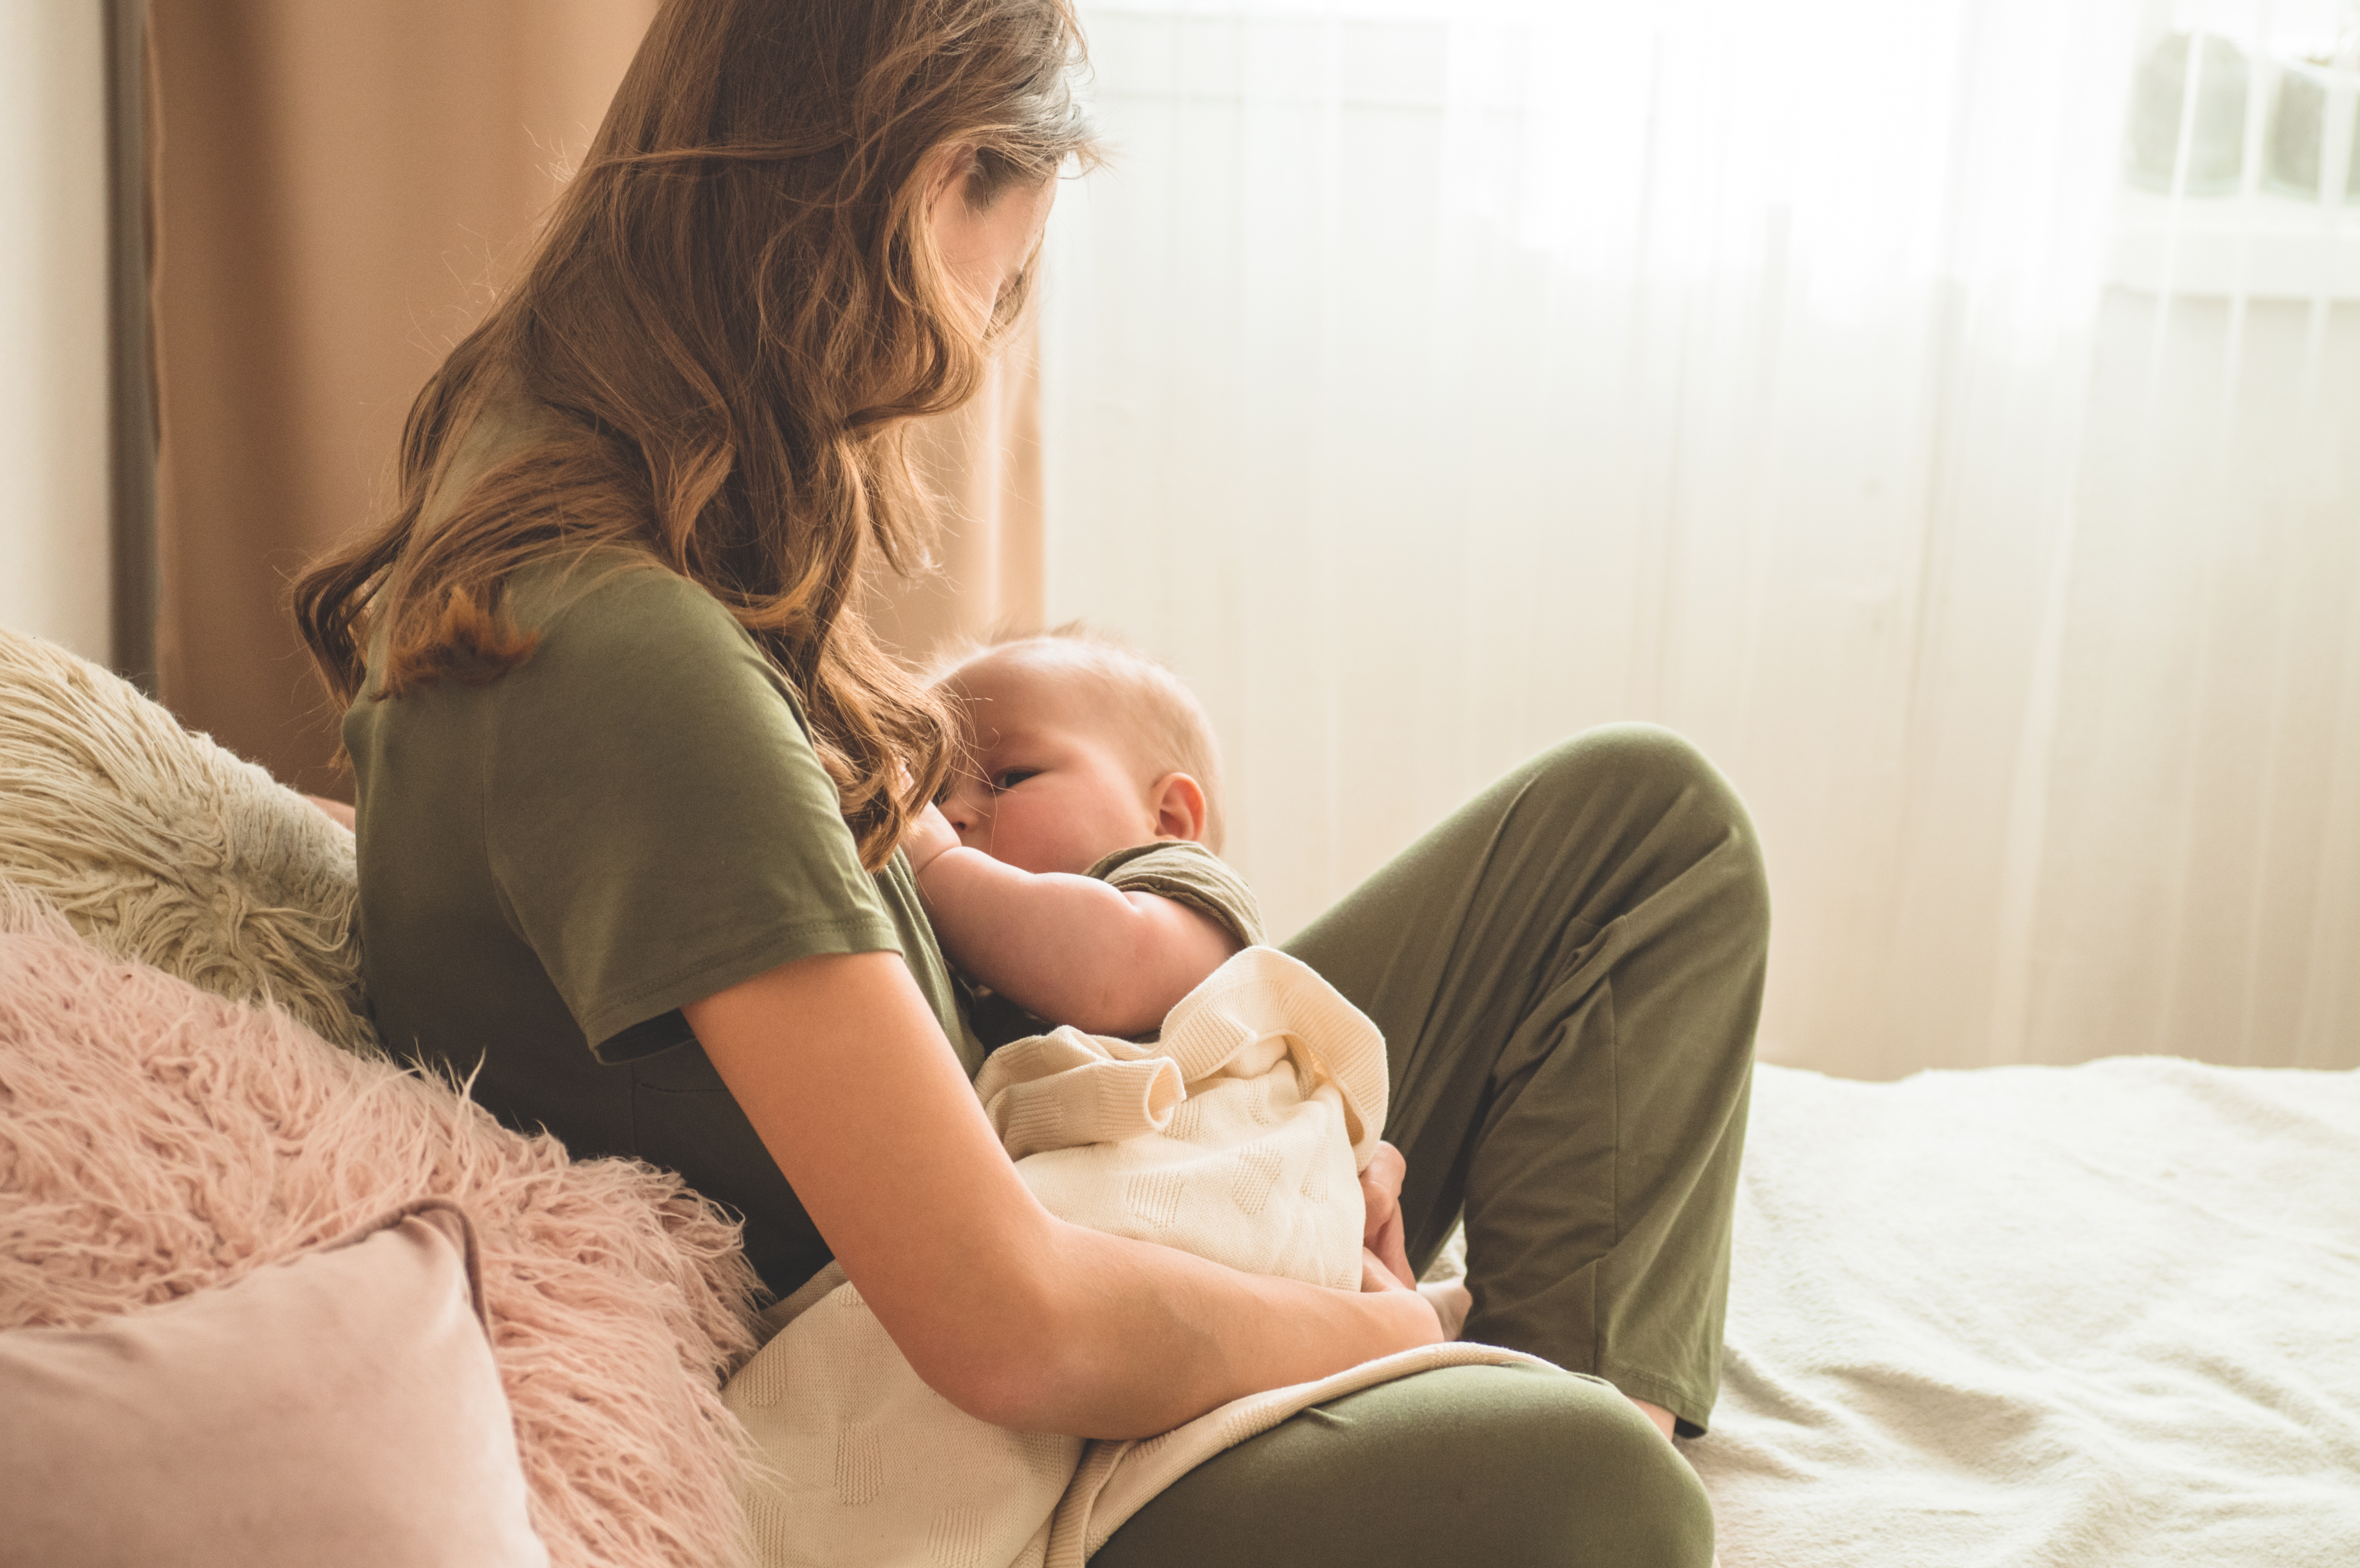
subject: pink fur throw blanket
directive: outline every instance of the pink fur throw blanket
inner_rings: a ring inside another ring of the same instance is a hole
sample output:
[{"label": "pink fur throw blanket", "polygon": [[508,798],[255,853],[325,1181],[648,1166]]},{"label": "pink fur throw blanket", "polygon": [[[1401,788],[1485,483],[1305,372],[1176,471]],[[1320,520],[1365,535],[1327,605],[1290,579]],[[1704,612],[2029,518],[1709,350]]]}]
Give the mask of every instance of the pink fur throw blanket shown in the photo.
[{"label": "pink fur throw blanket", "polygon": [[720,1376],[752,1350],[748,1305],[754,1284],[733,1227],[668,1173],[615,1159],[572,1163],[556,1140],[510,1133],[444,1085],[333,1048],[282,1011],[219,998],[159,971],[104,955],[26,892],[0,882],[0,1327],[70,1325],[173,1300],[329,1240],[401,1203],[433,1195],[455,1201],[475,1221],[496,1359],[511,1408],[536,1526],[555,1564],[711,1568],[745,1560],[732,1485],[744,1463],[741,1436],[718,1399]]}]

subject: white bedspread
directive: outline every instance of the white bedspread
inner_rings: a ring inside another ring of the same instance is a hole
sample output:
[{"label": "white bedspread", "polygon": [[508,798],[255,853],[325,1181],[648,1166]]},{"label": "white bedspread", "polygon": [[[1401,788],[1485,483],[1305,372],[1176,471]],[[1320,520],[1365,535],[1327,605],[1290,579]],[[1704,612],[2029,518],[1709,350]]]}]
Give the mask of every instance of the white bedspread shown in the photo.
[{"label": "white bedspread", "polygon": [[1710,1435],[1687,1447],[1715,1500],[1724,1568],[1962,1568],[1966,1565],[2350,1567],[2360,1563],[2360,1073],[2218,1069],[2170,1059],[2134,1057],[2067,1069],[2006,1068],[1866,1084],[1765,1066],[1758,1074],[1739,1208],[1723,1391]]}]

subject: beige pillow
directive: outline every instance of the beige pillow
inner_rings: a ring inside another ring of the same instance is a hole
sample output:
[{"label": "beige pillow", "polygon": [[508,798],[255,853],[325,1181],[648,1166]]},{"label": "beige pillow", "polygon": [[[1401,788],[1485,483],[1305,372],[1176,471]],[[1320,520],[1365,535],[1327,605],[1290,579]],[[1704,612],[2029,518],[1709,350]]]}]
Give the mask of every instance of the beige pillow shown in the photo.
[{"label": "beige pillow", "polygon": [[103,1320],[84,1329],[32,1328],[0,1333],[0,1563],[9,1568],[213,1568],[546,1567],[549,1559],[530,1523],[509,1412],[485,1335],[472,1227],[455,1205],[427,1199],[334,1244],[143,1312]]}]

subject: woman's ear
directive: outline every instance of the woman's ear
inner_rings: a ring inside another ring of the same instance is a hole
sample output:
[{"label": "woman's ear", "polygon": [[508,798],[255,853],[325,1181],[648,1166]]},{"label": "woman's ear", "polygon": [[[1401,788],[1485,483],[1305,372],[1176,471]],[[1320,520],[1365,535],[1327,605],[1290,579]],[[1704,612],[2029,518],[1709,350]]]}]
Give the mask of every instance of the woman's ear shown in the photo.
[{"label": "woman's ear", "polygon": [[1163,776],[1150,787],[1147,802],[1155,836],[1159,839],[1182,840],[1202,844],[1207,825],[1207,807],[1205,793],[1198,782],[1187,773],[1175,771]]},{"label": "woman's ear", "polygon": [[950,143],[935,147],[929,152],[922,167],[925,168],[925,203],[930,215],[945,197],[954,196],[964,201],[970,174],[976,165],[977,148],[970,143]]}]

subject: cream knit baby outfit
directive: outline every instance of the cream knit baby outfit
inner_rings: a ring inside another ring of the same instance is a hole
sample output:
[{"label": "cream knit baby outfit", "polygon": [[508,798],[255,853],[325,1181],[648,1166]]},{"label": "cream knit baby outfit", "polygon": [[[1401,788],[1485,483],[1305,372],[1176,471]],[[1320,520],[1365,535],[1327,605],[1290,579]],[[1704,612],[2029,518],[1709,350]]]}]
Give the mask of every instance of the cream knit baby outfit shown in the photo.
[{"label": "cream knit baby outfit", "polygon": [[[977,1079],[977,1091],[1023,1180],[1050,1212],[1073,1224],[1187,1250],[1240,1269],[1357,1290],[1364,1216],[1357,1178],[1380,1139],[1388,1095],[1383,1041],[1371,1023],[1307,966],[1271,948],[1248,947],[1175,1007],[1156,1044],[1142,1045],[1062,1028],[995,1051]],[[835,1264],[770,1314],[785,1326],[728,1382],[724,1398],[755,1440],[769,1470],[745,1500],[759,1561],[769,1568],[1076,1568],[1131,1514],[1196,1464],[1311,1405],[1428,1367],[1529,1360],[1486,1345],[1442,1345],[1383,1358],[1318,1381],[1247,1397],[1149,1441],[1103,1442],[1000,1429],[963,1413],[923,1384]]]}]

